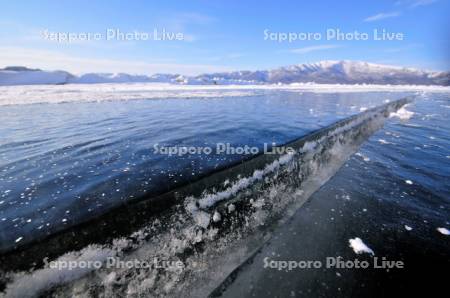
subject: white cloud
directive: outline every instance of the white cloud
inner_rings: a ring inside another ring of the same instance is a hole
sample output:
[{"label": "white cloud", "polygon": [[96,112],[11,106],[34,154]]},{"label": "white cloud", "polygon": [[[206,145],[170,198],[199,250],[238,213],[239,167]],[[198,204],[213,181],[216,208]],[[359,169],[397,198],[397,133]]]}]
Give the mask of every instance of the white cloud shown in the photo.
[{"label": "white cloud", "polygon": [[437,2],[437,0],[415,0],[417,1],[413,1],[413,2],[410,6],[411,8],[415,8],[419,6],[424,6],[429,5],[433,3]]},{"label": "white cloud", "polygon": [[401,15],[401,13],[399,12],[384,12],[386,13],[381,13],[371,16],[370,16],[363,20],[366,22],[370,22],[379,20],[389,18],[397,17]]},{"label": "white cloud", "polygon": [[331,44],[329,45],[322,45],[312,46],[300,48],[289,50],[289,52],[297,54],[304,54],[308,53],[322,50],[333,49],[338,48],[343,46],[339,45],[335,45]]},{"label": "white cloud", "polygon": [[77,74],[89,72],[124,72],[134,74],[174,73],[178,73],[188,75],[192,75],[211,72],[230,71],[232,68],[216,65],[190,64],[166,63],[152,63],[143,61],[127,60],[100,59],[72,56],[60,52],[16,47],[0,47],[1,56],[0,57],[0,67],[16,65],[51,70],[65,70]]},{"label": "white cloud", "polygon": [[399,0],[395,2],[394,5],[399,6],[403,6],[414,9],[414,8],[422,6],[425,6],[438,2],[438,0]]}]

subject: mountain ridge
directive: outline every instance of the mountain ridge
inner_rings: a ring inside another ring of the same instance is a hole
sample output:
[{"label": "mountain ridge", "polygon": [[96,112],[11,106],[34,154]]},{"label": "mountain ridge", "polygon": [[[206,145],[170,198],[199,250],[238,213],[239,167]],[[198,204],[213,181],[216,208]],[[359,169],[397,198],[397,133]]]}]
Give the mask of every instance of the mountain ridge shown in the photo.
[{"label": "mountain ridge", "polygon": [[340,60],[342,61],[325,60],[320,62],[289,65],[268,70],[222,72],[203,74],[195,76],[187,76],[176,74],[135,75],[123,73],[88,73],[78,76],[65,71],[45,71],[38,69],[30,69],[20,66],[7,67],[0,70],[0,85],[55,84],[80,84],[103,83],[162,82],[166,83],[195,85],[202,84],[216,84],[220,85],[239,84],[278,84],[307,83],[332,84],[365,84],[418,85],[435,85],[450,86],[450,72],[427,71],[413,68],[385,65],[360,61]]}]

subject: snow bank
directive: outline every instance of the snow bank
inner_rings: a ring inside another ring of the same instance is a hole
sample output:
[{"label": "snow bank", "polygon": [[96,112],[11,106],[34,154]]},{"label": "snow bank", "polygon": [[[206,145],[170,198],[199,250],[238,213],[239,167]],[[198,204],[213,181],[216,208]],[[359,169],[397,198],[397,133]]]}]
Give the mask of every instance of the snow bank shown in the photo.
[{"label": "snow bank", "polygon": [[149,82],[149,77],[142,75],[131,75],[123,73],[116,74],[106,73],[89,73],[83,75],[79,77],[74,77],[67,82],[70,83],[82,84],[109,83],[121,83],[142,82]]}]

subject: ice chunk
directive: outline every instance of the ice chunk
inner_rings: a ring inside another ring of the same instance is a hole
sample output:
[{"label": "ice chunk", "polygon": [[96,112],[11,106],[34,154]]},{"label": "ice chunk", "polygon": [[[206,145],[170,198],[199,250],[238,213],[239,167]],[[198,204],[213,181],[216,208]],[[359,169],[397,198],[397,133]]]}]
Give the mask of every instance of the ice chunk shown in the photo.
[{"label": "ice chunk", "polygon": [[210,221],[210,214],[206,212],[202,211],[196,211],[193,216],[195,221],[197,225],[206,229],[209,225]]},{"label": "ice chunk", "polygon": [[368,247],[360,238],[357,237],[353,239],[349,239],[349,244],[350,246],[356,254],[367,253],[374,255],[374,254],[373,250]]},{"label": "ice chunk", "polygon": [[442,227],[438,227],[440,228],[437,228],[437,232],[438,230],[441,234],[446,235],[450,235],[450,231],[447,229]]},{"label": "ice chunk", "polygon": [[234,204],[230,204],[229,206],[228,204],[228,212],[230,213],[234,212],[236,208]]},{"label": "ice chunk", "polygon": [[379,139],[378,141],[382,144],[389,144],[391,143],[383,139]]},{"label": "ice chunk", "polygon": [[216,212],[213,214],[213,221],[215,222],[219,222],[221,220],[221,216],[219,212],[218,211],[214,211]]},{"label": "ice chunk", "polygon": [[404,106],[395,112],[392,112],[390,115],[390,117],[397,117],[402,120],[407,120],[411,118],[414,114],[414,112],[408,111]]}]

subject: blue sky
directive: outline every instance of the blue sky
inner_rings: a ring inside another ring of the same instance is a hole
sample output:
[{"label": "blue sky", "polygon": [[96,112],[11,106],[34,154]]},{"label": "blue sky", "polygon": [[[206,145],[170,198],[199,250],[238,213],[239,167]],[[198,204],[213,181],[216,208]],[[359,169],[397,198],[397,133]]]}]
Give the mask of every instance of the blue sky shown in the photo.
[{"label": "blue sky", "polygon": [[[149,74],[161,72],[192,74],[215,71],[268,69],[286,65],[325,60],[356,60],[437,70],[450,70],[450,0],[442,0],[310,1],[210,1],[203,0],[181,1],[56,1],[0,1],[0,66],[19,65],[49,69],[64,69],[75,73],[94,72],[123,72]],[[170,33],[183,33],[183,40],[158,41],[152,40],[77,40],[69,43],[46,40],[43,31],[55,33],[101,33],[106,35],[106,29],[118,29],[122,32],[161,32],[163,28]],[[318,40],[288,41],[281,42],[271,39],[265,40],[264,30],[270,33],[319,33],[323,36]],[[369,40],[326,40],[326,31],[332,29],[347,33],[368,33]],[[404,34],[403,40],[373,40],[373,29]]]}]

